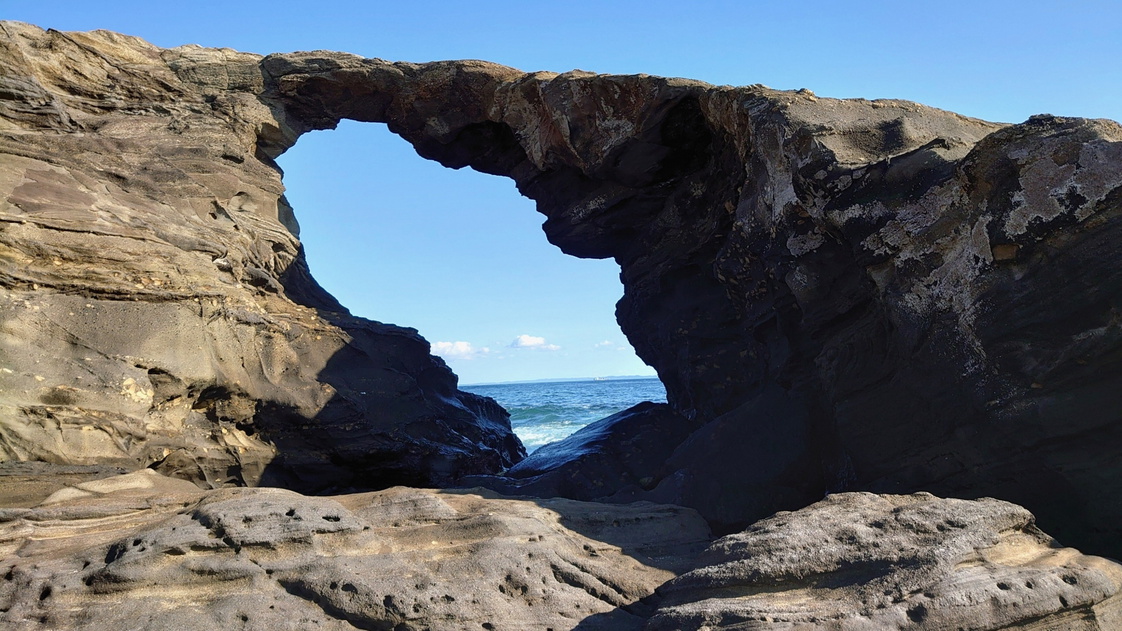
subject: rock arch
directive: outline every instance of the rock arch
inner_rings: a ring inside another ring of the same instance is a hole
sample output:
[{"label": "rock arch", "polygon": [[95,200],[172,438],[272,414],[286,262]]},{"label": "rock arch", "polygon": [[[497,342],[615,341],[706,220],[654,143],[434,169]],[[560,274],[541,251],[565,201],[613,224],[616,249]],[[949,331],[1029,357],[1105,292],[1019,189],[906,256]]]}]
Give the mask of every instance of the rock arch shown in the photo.
[{"label": "rock arch", "polygon": [[[387,339],[416,350],[424,345],[412,333],[345,321],[306,273],[296,241],[283,228],[279,176],[270,161],[305,131],[330,127],[342,118],[386,123],[428,159],[511,177],[544,215],[549,240],[574,256],[613,257],[620,263],[626,291],[618,312],[621,328],[666,384],[670,405],[692,432],[636,496],[697,506],[718,527],[731,527],[843,488],[1002,497],[1033,509],[1050,532],[1089,550],[1116,554],[1121,510],[1116,453],[1122,438],[1116,309],[1122,282],[1112,244],[1121,207],[1122,130],[1114,122],[1038,117],[1015,127],[992,124],[902,101],[837,100],[755,86],[740,89],[646,76],[527,73],[483,62],[394,63],[324,52],[259,56],[189,47],[164,51],[122,35],[43,33],[21,25],[5,46],[4,148],[19,174],[5,189],[8,219],[0,244],[16,253],[3,278],[10,313],[30,298],[51,313],[67,313],[86,297],[136,297],[169,324],[188,312],[230,320],[236,357],[257,357],[264,376],[296,365],[243,340],[288,339],[281,312],[307,332],[334,327],[335,351],[363,355],[364,340]],[[399,424],[429,449],[411,464],[440,482],[470,468],[493,471],[518,458],[500,421],[457,393],[444,367],[401,351],[407,377],[382,389],[386,402],[443,400],[467,415],[453,432],[440,414]],[[93,254],[59,236],[76,232],[154,244],[151,252],[197,274],[186,285],[122,261],[123,276],[76,269]],[[59,415],[87,394],[41,390],[69,386],[21,370],[21,381],[6,389],[7,415]],[[101,391],[120,400],[130,378],[148,415],[165,365],[139,363]],[[361,471],[367,451],[349,449],[349,424],[335,434],[301,433],[301,441],[330,441],[328,466]],[[225,402],[284,400],[295,386],[242,393],[228,386]],[[65,63],[90,65],[80,73],[57,73],[42,59],[49,47],[73,52]],[[32,332],[41,320],[20,310],[9,331]],[[227,301],[206,310],[200,288],[212,287]],[[377,418],[361,398],[346,401],[358,418]],[[235,272],[238,292],[219,288],[225,265]],[[128,308],[90,321],[128,320]],[[108,414],[139,414],[118,401]],[[298,413],[282,426],[298,427],[310,416]],[[295,348],[303,363],[317,346]],[[320,450],[293,447],[294,458]],[[310,374],[300,388],[323,384]]]}]

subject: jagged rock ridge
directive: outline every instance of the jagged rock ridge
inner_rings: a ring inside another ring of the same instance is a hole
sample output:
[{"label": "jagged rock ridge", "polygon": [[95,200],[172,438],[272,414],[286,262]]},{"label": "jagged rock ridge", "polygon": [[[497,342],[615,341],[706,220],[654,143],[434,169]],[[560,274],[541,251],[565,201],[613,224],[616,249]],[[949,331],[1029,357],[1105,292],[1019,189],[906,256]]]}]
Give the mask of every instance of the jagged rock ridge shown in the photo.
[{"label": "jagged rock ridge", "polygon": [[[519,455],[498,425],[480,435],[476,421],[455,411],[483,404],[455,393],[443,368],[426,359],[384,367],[325,416],[314,393],[334,354],[362,353],[351,340],[386,333],[410,349],[423,345],[412,333],[301,311],[299,306],[337,309],[306,274],[271,160],[309,130],[333,127],[341,118],[385,122],[427,158],[511,177],[544,215],[547,238],[570,254],[618,260],[626,290],[616,313],[626,335],[667,386],[671,413],[690,433],[641,485],[606,490],[618,498],[646,498],[695,506],[718,528],[732,530],[777,509],[802,507],[831,489],[926,490],[957,496],[991,495],[1025,504],[1062,540],[1117,555],[1122,515],[1116,450],[1121,441],[1117,307],[1121,277],[1113,245],[1121,194],[1122,129],[1113,122],[1039,117],[1020,125],[997,125],[902,101],[837,100],[759,87],[735,88],[647,76],[527,73],[483,62],[395,63],[325,52],[257,56],[193,47],[165,50],[109,33],[59,34],[9,24],[3,102],[5,149],[20,166],[6,179],[5,286],[11,298],[7,349],[36,338],[51,343],[53,373],[34,372],[26,353],[4,394],[21,427],[48,428],[7,439],[42,450],[20,456],[54,458],[87,438],[53,429],[90,391],[54,377],[75,373],[77,345],[50,332],[99,297],[183,296],[150,304],[188,306],[152,317],[187,332],[191,322],[226,323],[221,343],[201,347],[238,349],[199,368],[181,361],[201,344],[177,350],[174,364],[114,361],[92,372],[115,376],[97,389],[97,410],[141,452],[160,442],[134,420],[180,432],[210,410],[231,438],[199,437],[198,446],[220,444],[223,464],[261,447],[236,425],[252,418],[290,460],[317,453],[304,468],[353,469],[372,445],[353,441],[347,421],[326,433],[301,418],[426,418],[403,432],[431,441],[408,464],[442,479],[512,463]],[[141,208],[160,218],[182,216],[191,239],[172,229],[159,236],[162,256],[195,276],[183,287],[120,254],[99,274],[74,265],[111,249],[60,245],[69,233],[88,244],[91,207],[106,238],[132,244]],[[397,406],[402,391],[422,409],[362,410],[372,389]],[[211,399],[190,390],[220,371],[224,390]],[[98,161],[97,172],[59,167],[61,155]],[[325,351],[276,322],[334,340]],[[126,308],[80,322],[125,322],[137,316]],[[115,357],[154,355],[131,336]],[[165,400],[174,417],[166,421],[154,393],[187,391]],[[200,450],[186,444],[170,455],[198,462]],[[449,426],[469,439],[447,452]],[[259,329],[283,344],[256,349]],[[261,369],[243,376],[236,364],[244,356]],[[307,359],[285,374],[296,354]],[[386,458],[402,446],[390,438]]]}]

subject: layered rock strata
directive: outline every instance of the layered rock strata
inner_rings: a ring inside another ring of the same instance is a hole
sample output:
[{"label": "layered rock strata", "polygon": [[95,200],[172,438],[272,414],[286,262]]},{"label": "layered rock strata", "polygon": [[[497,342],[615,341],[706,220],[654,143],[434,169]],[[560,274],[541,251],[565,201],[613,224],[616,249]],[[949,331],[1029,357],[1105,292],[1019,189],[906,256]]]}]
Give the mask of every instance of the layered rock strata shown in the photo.
[{"label": "layered rock strata", "polygon": [[386,123],[428,159],[510,177],[546,217],[545,235],[569,254],[618,260],[626,292],[616,313],[626,335],[667,386],[670,407],[690,432],[635,496],[697,507],[718,529],[732,531],[777,509],[802,507],[830,490],[931,491],[949,495],[1002,497],[1031,508],[1050,532],[1083,548],[1122,556],[1122,496],[1118,303],[1122,278],[1114,245],[1122,194],[1122,131],[1116,123],[1041,116],[1019,125],[997,125],[906,102],[825,99],[806,91],[721,87],[679,79],[523,72],[483,62],[395,63],[325,52],[257,56],[193,47],[165,50],[109,33],[63,34],[7,23],[1,113],[8,168],[4,186],[5,310],[5,441],[13,457],[72,460],[71,454],[144,463],[164,457],[172,470],[228,468],[243,479],[297,483],[245,462],[292,462],[317,480],[444,480],[513,463],[519,451],[485,403],[455,392],[453,380],[412,332],[346,318],[306,274],[272,160],[306,131],[333,127],[342,118]]},{"label": "layered rock strata", "polygon": [[717,87],[688,80],[584,73],[524,73],[482,62],[392,63],[335,54],[305,53],[265,57],[266,99],[282,112],[293,132],[332,126],[340,118],[386,122],[424,157],[511,177],[545,216],[546,237],[571,255],[616,259],[626,291],[616,310],[620,325],[642,358],[656,368],[668,391],[669,405],[693,431],[649,477],[654,487],[641,497],[696,507],[719,529],[735,529],[777,509],[802,507],[829,490],[930,491],[964,497],[991,495],[1025,504],[1062,539],[1122,557],[1122,474],[1116,462],[1122,439],[1119,305],[1122,273],[1113,250],[1122,202],[1122,129],[1114,122],[1040,116],[1019,125],[998,125],[903,101],[838,100],[756,87]]},{"label": "layered rock strata", "polygon": [[707,524],[691,509],[640,503],[624,506],[571,501],[511,499],[479,491],[436,491],[401,488],[335,497],[309,497],[281,489],[225,489],[202,491],[190,483],[142,471],[67,486],[35,506],[0,508],[0,620],[6,629],[241,629],[546,630],[711,629],[715,630],[872,629],[1108,631],[1122,626],[1122,566],[1060,546],[1036,528],[1028,511],[998,500],[943,500],[929,495],[885,496],[856,493],[839,494],[795,513],[781,513],[711,544]]},{"label": "layered rock strata", "polygon": [[282,148],[265,140],[281,137],[274,112],[258,99],[266,84],[256,55],[188,47],[166,52],[135,38],[102,32],[92,34],[48,32],[27,25],[4,23],[0,41],[0,458],[86,465],[148,466],[208,485],[267,484],[317,491],[335,488],[379,488],[394,484],[448,485],[463,473],[494,473],[517,461],[524,453],[503,410],[491,401],[456,389],[456,378],[414,330],[352,317],[308,275],[294,217],[282,194],[281,174],[272,159]]}]

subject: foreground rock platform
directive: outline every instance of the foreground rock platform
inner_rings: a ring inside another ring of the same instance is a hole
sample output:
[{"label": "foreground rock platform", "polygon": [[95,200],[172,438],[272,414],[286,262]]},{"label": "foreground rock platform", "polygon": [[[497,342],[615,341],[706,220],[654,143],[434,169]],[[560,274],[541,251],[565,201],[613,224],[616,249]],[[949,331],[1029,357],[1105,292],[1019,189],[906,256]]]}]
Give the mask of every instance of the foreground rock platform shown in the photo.
[{"label": "foreground rock platform", "polygon": [[1036,528],[1028,511],[998,500],[943,500],[930,495],[886,496],[858,493],[838,494],[795,513],[782,513],[712,543],[706,523],[691,509],[645,503],[625,505],[505,497],[483,491],[436,491],[398,487],[378,492],[314,498],[279,489],[224,489],[207,491],[149,470],[68,485],[35,506],[0,508],[0,621],[6,629],[322,629],[462,630],[877,629],[1106,631],[1122,625],[1122,566],[1060,546]]},{"label": "foreground rock platform", "polygon": [[743,532],[719,539],[702,555],[697,568],[660,587],[660,608],[645,628],[649,631],[691,629],[730,630],[850,630],[918,629],[938,631],[1017,629],[1083,631],[1122,629],[1122,565],[1062,547],[1036,527],[1032,515],[1018,506],[991,499],[972,501],[941,499],[921,492],[907,497],[843,492],[794,513],[781,513],[756,523]]},{"label": "foreground rock platform", "polygon": [[399,487],[375,493],[313,498],[282,489],[225,489],[203,492],[190,483],[145,471],[85,483],[59,491],[34,508],[0,508],[0,621],[6,629],[356,629],[639,629],[645,610],[639,601],[682,570],[710,540],[706,523],[691,509],[647,504],[612,506],[561,500],[520,501],[485,492],[443,492]]}]

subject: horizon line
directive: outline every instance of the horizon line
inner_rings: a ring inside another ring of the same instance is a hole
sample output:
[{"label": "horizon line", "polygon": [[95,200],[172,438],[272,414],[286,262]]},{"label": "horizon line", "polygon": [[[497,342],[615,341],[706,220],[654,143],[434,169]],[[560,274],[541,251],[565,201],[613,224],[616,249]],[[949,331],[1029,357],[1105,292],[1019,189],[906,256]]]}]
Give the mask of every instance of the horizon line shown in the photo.
[{"label": "horizon line", "polygon": [[658,375],[616,375],[614,376],[554,378],[547,378],[527,380],[502,381],[492,382],[469,383],[459,384],[460,388],[466,387],[500,385],[527,384],[538,383],[580,382],[585,381],[609,381],[624,380],[651,379],[658,380]]}]

